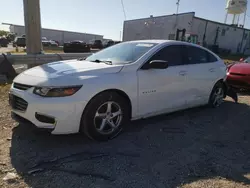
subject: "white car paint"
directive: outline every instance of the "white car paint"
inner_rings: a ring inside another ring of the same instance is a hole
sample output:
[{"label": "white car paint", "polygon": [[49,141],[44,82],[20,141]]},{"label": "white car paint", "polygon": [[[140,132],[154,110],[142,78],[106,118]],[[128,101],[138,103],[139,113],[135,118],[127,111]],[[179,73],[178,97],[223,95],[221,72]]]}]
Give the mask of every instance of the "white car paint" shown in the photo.
[{"label": "white car paint", "polygon": [[[98,63],[74,60],[50,63],[27,70],[16,77],[13,82],[33,86],[47,86],[51,87],[58,86],[69,86],[82,85],[82,88],[73,95],[66,97],[42,97],[33,93],[34,87],[24,91],[11,86],[10,93],[23,99],[29,103],[26,112],[21,112],[12,108],[12,111],[23,118],[27,119],[40,128],[49,128],[53,129],[52,134],[62,134],[77,133],[79,129],[81,117],[89,101],[97,94],[103,91],[113,89],[120,90],[127,94],[131,102],[132,108],[132,120],[149,117],[159,114],[201,105],[208,103],[210,93],[216,82],[226,77],[226,67],[221,59],[214,54],[219,61],[213,63],[192,65],[174,66],[164,69],[159,69],[141,70],[142,65],[155,53],[166,46],[179,44],[184,45],[192,45],[199,48],[203,48],[196,45],[177,41],[155,40],[144,40],[145,43],[157,43],[157,45],[151,49],[134,62],[127,64],[120,64],[108,65],[104,63]],[[56,118],[56,124],[50,124],[42,123],[34,117],[36,112]],[[212,68],[216,69],[212,73],[208,70]],[[132,41],[126,43],[141,42],[143,41]]]}]

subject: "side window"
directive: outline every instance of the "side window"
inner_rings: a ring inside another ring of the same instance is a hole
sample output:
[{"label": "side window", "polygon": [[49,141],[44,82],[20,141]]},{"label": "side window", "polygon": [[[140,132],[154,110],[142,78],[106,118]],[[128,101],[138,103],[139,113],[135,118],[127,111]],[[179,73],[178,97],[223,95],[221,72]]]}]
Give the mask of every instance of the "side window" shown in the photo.
[{"label": "side window", "polygon": [[216,62],[219,60],[212,54],[208,52],[207,53],[208,57],[208,61],[209,63]]},{"label": "side window", "polygon": [[171,45],[173,46],[168,46],[162,49],[158,52],[151,58],[150,58],[149,62],[153,60],[162,60],[167,61],[169,66],[172,66],[183,65],[182,50],[182,46],[178,45]]},{"label": "side window", "polygon": [[197,64],[208,63],[209,61],[208,53],[207,51],[197,47],[189,46],[187,48],[187,57],[190,65],[191,64]]}]

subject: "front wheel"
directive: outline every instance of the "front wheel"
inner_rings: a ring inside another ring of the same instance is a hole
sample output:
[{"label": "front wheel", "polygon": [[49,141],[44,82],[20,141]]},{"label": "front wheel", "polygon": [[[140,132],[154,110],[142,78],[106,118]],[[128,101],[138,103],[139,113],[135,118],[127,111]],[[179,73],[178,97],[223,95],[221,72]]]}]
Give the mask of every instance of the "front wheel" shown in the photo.
[{"label": "front wheel", "polygon": [[129,119],[129,109],[126,100],[115,92],[105,92],[98,95],[91,100],[87,106],[85,111],[82,117],[80,129],[90,138],[94,140],[101,141],[106,141],[115,137],[122,131],[124,126]]},{"label": "front wheel", "polygon": [[213,107],[214,108],[218,107],[222,104],[225,94],[226,90],[225,92],[225,88],[222,82],[218,82],[214,87],[210,95],[209,102],[209,106]]}]

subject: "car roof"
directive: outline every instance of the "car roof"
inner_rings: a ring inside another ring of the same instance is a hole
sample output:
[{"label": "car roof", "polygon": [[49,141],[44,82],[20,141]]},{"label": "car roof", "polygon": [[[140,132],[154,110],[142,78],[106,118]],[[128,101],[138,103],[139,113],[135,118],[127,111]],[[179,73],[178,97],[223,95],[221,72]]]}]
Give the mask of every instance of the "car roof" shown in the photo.
[{"label": "car roof", "polygon": [[208,49],[200,45],[188,42],[181,41],[171,40],[156,40],[152,39],[150,40],[142,40],[128,41],[125,43],[141,43],[139,42],[146,43],[156,43],[158,45],[164,44],[173,45],[184,45],[197,47],[204,50],[208,51],[218,58],[219,60],[220,58],[219,56]]},{"label": "car roof", "polygon": [[[156,43],[158,45],[162,44],[175,45],[184,45],[197,47],[211,52],[209,49],[203,47],[203,46],[196,44],[188,42],[183,41],[169,40],[154,40],[150,39],[152,40],[139,40],[131,41],[127,41],[127,43],[140,43],[138,42],[147,43]],[[215,55],[214,52],[213,54]]]},{"label": "car roof", "polygon": [[164,44],[162,43],[171,44],[178,44],[187,45],[196,46],[200,46],[192,43],[182,41],[170,40],[136,40],[134,41],[128,41],[128,43],[136,43],[141,42],[145,43],[149,43]]}]

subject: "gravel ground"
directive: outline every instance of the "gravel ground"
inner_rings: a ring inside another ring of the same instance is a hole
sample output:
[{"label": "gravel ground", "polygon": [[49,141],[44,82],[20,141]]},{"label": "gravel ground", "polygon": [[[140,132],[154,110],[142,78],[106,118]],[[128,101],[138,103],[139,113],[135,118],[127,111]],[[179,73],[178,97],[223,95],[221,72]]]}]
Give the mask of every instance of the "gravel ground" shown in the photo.
[{"label": "gravel ground", "polygon": [[[124,133],[115,139],[105,143],[97,143],[89,140],[81,135],[59,136],[53,136],[45,132],[36,129],[30,125],[26,124],[17,125],[10,117],[10,110],[8,106],[7,95],[8,86],[0,88],[0,98],[1,102],[0,117],[0,187],[16,188],[33,187],[55,187],[66,188],[73,187],[100,188],[107,187],[132,188],[136,187],[146,188],[181,187],[188,188],[209,187],[213,188],[250,187],[250,151],[249,147],[250,135],[250,126],[249,122],[250,112],[250,97],[246,95],[240,96],[240,104],[235,104],[228,98],[219,109],[211,109],[207,107],[202,107],[139,121],[132,122]],[[4,181],[3,179],[9,171],[15,173],[19,176],[11,181]]]}]

